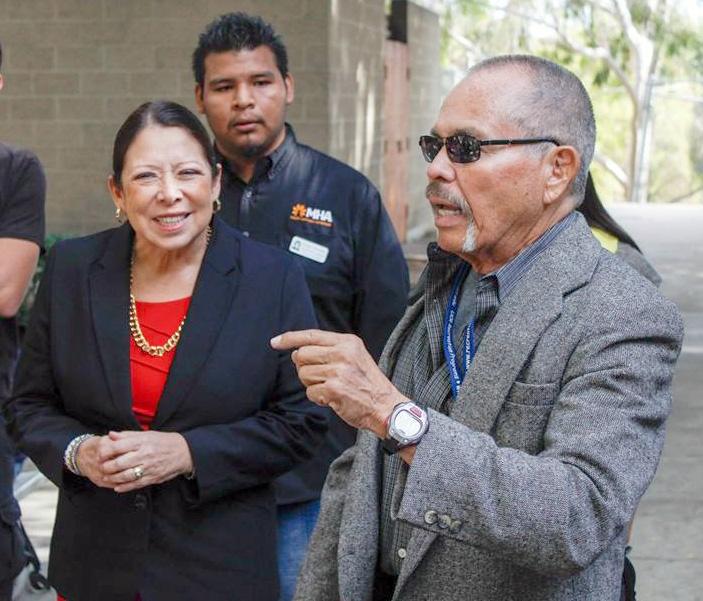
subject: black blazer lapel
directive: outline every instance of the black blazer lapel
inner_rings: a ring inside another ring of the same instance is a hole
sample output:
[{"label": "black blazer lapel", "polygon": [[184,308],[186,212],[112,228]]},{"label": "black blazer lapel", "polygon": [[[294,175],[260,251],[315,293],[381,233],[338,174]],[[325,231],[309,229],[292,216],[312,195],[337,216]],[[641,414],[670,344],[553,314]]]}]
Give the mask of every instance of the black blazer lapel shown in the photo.
[{"label": "black blazer lapel", "polygon": [[105,251],[89,277],[89,288],[91,311],[98,350],[106,379],[118,417],[116,428],[120,426],[126,429],[138,429],[139,425],[132,411],[132,404],[129,353],[130,337],[128,317],[129,313],[129,270],[132,242],[132,229],[126,224],[115,231],[107,245]]},{"label": "black blazer lapel", "polygon": [[178,346],[156,414],[151,427],[158,430],[174,413],[190,391],[213,348],[229,313],[239,280],[237,270],[239,251],[239,243],[235,236],[215,220],[213,236],[202,263]]}]

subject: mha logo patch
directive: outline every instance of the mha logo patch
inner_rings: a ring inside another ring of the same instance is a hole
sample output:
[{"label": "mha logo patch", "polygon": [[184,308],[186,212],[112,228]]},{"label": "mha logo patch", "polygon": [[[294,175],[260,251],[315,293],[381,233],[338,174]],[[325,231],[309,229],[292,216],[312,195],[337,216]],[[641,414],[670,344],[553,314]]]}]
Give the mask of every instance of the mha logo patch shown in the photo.
[{"label": "mha logo patch", "polygon": [[326,227],[332,227],[333,223],[333,216],[331,211],[317,208],[309,207],[301,203],[297,203],[291,208],[290,220],[310,223]]}]

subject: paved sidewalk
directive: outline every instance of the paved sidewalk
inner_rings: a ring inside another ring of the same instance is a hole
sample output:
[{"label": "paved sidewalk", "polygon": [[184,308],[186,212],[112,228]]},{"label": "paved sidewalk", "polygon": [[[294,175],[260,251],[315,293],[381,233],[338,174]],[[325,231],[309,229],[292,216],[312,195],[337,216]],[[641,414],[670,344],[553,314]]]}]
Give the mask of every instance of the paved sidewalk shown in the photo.
[{"label": "paved sidewalk", "polygon": [[703,601],[703,445],[703,402],[703,207],[654,205],[645,207],[622,206],[613,210],[613,214],[635,239],[663,277],[662,291],[677,303],[683,314],[685,325],[684,344],[674,383],[674,400],[663,457],[654,481],[642,500],[635,521],[632,558],[637,570],[638,601]]},{"label": "paved sidewalk", "polygon": [[[703,601],[703,434],[703,415],[701,397],[703,390],[703,207],[655,206],[618,206],[611,209],[614,215],[636,240],[664,278],[662,290],[680,306],[686,325],[686,337],[674,384],[674,404],[662,461],[655,480],[642,501],[635,521],[632,558],[638,573],[638,601]],[[51,484],[47,483],[22,501],[25,524],[43,559],[47,558],[50,533],[57,493]]]}]

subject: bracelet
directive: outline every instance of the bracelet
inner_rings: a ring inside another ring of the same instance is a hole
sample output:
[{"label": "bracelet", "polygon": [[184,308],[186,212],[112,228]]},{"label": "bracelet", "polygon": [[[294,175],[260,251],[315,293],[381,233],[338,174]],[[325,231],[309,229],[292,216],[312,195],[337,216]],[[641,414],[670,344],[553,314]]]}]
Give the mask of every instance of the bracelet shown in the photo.
[{"label": "bracelet", "polygon": [[84,434],[76,437],[70,441],[64,453],[64,465],[70,472],[78,476],[82,476],[83,475],[77,465],[77,455],[80,445],[87,440],[96,436],[93,434]]}]

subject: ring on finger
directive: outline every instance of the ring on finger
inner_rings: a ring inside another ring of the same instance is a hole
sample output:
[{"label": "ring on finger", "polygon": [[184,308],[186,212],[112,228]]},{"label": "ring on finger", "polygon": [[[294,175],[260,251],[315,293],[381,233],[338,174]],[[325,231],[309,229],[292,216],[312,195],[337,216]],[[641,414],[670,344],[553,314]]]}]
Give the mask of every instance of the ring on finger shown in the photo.
[{"label": "ring on finger", "polygon": [[144,474],[144,470],[142,466],[137,466],[132,468],[133,476],[134,476],[134,480],[138,480],[142,478]]}]

